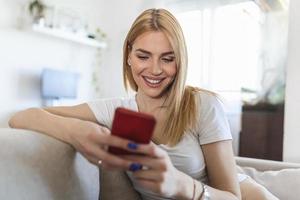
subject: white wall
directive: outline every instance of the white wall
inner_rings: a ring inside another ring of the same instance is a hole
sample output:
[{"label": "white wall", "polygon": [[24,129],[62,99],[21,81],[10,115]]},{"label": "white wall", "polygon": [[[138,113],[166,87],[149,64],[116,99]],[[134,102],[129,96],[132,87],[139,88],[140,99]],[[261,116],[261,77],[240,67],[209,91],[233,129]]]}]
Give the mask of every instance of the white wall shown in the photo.
[{"label": "white wall", "polygon": [[40,89],[40,75],[43,68],[48,67],[59,69],[66,69],[79,72],[81,76],[79,88],[79,95],[77,101],[83,100],[88,98],[90,94],[89,86],[91,73],[90,73],[95,50],[90,47],[36,33],[31,31],[29,27],[19,28],[19,22],[21,17],[24,13],[23,6],[23,2],[14,0],[10,1],[0,0],[1,13],[0,22],[0,67],[1,71],[0,78],[0,89],[1,93],[0,104],[0,126],[7,126],[7,120],[10,115],[18,110],[35,106],[41,106]]},{"label": "white wall", "polygon": [[[72,104],[86,101],[94,97],[91,82],[91,76],[93,69],[97,62],[96,58],[97,54],[95,48],[60,39],[55,38],[32,32],[28,29],[19,29],[20,22],[24,21],[24,13],[26,0],[0,0],[0,93],[0,127],[6,127],[9,116],[19,110],[35,106],[41,106],[39,78],[42,68],[47,67],[77,71],[81,73],[78,98],[73,101],[63,101]],[[101,97],[109,97],[125,95],[122,83],[121,69],[123,40],[134,18],[144,9],[153,6],[155,1],[141,1],[137,0],[123,1],[113,0],[109,1],[101,0],[44,0],[45,4],[61,7],[70,8],[79,12],[88,20],[91,30],[98,26],[108,35],[108,48],[103,52],[102,59],[102,64],[100,69],[101,87]]]},{"label": "white wall", "polygon": [[108,1],[102,0],[102,6],[99,6],[99,21],[100,25],[108,34],[108,49],[104,52],[103,59],[103,66],[100,70],[100,74],[103,74],[101,81],[101,93],[103,97],[111,97],[118,96],[126,94],[123,88],[122,65],[122,60],[123,42],[130,27],[136,17],[145,9],[154,7],[156,4],[155,0],[140,1],[140,0],[121,1],[115,0]]},{"label": "white wall", "polygon": [[299,11],[300,5],[300,0],[290,0],[290,4],[289,39],[288,55],[287,74],[286,91],[285,114],[284,142],[284,151],[283,153],[285,161],[294,162],[300,162],[300,95],[299,91],[300,81],[300,58],[299,54],[300,48],[300,39],[299,35],[300,31],[300,15]]}]

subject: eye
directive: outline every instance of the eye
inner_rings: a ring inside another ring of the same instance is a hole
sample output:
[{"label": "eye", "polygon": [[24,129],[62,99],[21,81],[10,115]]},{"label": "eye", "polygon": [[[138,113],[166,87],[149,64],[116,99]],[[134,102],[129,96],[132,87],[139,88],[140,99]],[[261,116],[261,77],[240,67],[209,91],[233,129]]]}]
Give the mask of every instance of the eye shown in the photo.
[{"label": "eye", "polygon": [[150,57],[147,56],[137,55],[137,57],[141,60],[146,60]]},{"label": "eye", "polygon": [[174,61],[175,58],[173,57],[166,57],[164,58],[161,59],[166,63],[169,63]]}]

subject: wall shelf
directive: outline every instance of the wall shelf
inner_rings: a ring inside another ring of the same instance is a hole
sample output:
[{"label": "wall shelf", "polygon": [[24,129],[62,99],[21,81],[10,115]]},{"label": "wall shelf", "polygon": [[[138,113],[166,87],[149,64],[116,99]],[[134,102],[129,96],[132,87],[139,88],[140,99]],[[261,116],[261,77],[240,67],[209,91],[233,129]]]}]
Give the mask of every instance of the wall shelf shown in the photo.
[{"label": "wall shelf", "polygon": [[84,36],[78,35],[74,33],[64,31],[59,29],[44,27],[37,25],[33,25],[32,28],[33,31],[55,37],[60,38],[71,41],[76,42],[81,44],[90,46],[98,48],[106,48],[106,43],[98,41],[94,39],[89,38]]}]

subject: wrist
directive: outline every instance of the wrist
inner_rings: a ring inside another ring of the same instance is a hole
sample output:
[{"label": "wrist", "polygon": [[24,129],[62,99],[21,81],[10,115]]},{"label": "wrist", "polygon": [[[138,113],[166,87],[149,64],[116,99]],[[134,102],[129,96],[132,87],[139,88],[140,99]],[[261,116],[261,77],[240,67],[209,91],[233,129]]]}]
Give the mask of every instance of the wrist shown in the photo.
[{"label": "wrist", "polygon": [[74,146],[77,140],[76,139],[76,133],[78,132],[82,132],[79,130],[83,129],[81,128],[82,124],[81,123],[82,121],[78,119],[74,118],[65,118],[66,122],[63,128],[65,129],[65,130],[62,136],[64,141]]},{"label": "wrist", "polygon": [[197,182],[199,183],[198,189],[199,187],[198,192],[195,198],[197,200],[208,200],[210,199],[210,195],[208,189],[208,185],[205,184],[201,182]]},{"label": "wrist", "polygon": [[[194,194],[193,194],[196,190],[196,188],[195,189],[193,184],[197,184],[192,177],[189,176],[181,172],[178,173],[180,173],[179,178],[177,182],[178,189],[176,194],[175,197],[176,199],[185,200],[192,200]],[[195,187],[197,186],[195,185]]]},{"label": "wrist", "polygon": [[192,183],[188,185],[189,184],[185,184],[185,188],[186,186],[189,191],[188,193],[187,189],[185,194],[186,194],[184,199],[191,200],[200,200],[201,194],[203,190],[202,189],[202,183],[196,180],[191,177],[190,177],[192,181]]}]

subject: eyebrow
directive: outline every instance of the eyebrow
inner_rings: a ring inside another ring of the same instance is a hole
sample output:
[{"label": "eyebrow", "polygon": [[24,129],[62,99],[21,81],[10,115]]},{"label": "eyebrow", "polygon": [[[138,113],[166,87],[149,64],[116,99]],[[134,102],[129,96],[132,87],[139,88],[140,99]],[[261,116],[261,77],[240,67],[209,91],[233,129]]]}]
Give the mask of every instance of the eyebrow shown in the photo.
[{"label": "eyebrow", "polygon": [[[143,53],[151,55],[152,53],[146,50],[139,48],[140,49],[136,49],[135,51],[139,51]],[[160,55],[164,56],[171,54],[174,54],[174,51],[168,51],[170,52],[165,52]]]}]

